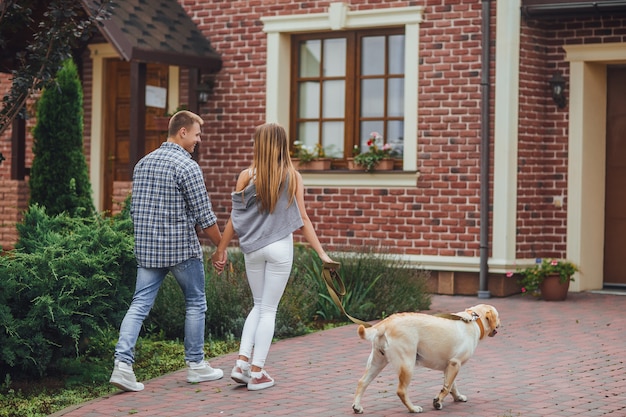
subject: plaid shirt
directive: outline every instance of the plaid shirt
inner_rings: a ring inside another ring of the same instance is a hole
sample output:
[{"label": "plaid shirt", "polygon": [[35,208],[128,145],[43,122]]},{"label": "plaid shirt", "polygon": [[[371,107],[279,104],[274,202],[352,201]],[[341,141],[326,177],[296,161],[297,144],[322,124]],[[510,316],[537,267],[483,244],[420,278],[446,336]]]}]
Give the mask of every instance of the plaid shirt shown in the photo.
[{"label": "plaid shirt", "polygon": [[139,266],[147,268],[161,268],[175,265],[193,257],[202,259],[202,251],[196,231],[196,225],[204,229],[216,223],[217,219],[212,209],[201,169],[184,148],[171,142],[164,142],[160,147],[147,155],[138,162],[134,170],[133,176],[131,214],[134,225],[135,255]]}]

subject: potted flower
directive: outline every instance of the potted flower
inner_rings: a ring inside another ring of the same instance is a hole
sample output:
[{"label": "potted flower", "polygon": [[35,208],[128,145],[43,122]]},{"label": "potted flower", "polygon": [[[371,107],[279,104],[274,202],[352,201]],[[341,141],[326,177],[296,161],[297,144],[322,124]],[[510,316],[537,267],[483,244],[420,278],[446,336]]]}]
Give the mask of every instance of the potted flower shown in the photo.
[{"label": "potted flower", "polygon": [[331,160],[327,158],[324,149],[318,142],[314,147],[306,145],[299,141],[294,141],[294,149],[292,153],[292,162],[297,169],[312,170],[327,170],[331,168]]},{"label": "potted flower", "polygon": [[[368,150],[365,152],[361,152],[357,145],[353,150],[354,159],[349,161],[349,169],[363,169],[367,172],[377,169],[383,168],[382,163],[385,163],[384,169],[393,169],[393,160],[391,159],[392,147],[389,143],[384,143],[383,138],[378,132],[372,132],[367,142]],[[352,162],[356,167],[350,165]]]},{"label": "potted flower", "polygon": [[560,301],[565,300],[569,286],[569,282],[574,281],[573,274],[579,270],[575,264],[567,260],[547,259],[538,258],[533,266],[522,269],[517,271],[519,275],[518,281],[522,287],[522,293],[527,294],[540,295],[545,301]]}]

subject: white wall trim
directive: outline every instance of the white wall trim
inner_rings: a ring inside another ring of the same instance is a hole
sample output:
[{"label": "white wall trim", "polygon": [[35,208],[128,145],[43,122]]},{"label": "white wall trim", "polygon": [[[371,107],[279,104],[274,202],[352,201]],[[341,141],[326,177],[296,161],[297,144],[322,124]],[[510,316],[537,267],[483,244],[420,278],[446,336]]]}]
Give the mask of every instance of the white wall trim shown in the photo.
[{"label": "white wall trim", "polygon": [[518,140],[519,122],[518,116],[519,106],[520,30],[521,26],[520,9],[520,0],[499,0],[497,4],[495,85],[494,156],[493,194],[492,257],[490,263],[506,265],[514,263],[516,255],[517,189]]},{"label": "white wall trim", "polygon": [[97,211],[102,211],[104,206],[103,201],[103,183],[106,160],[104,153],[104,89],[105,69],[104,60],[108,58],[121,58],[111,44],[105,43],[88,45],[92,62],[92,76],[91,129],[90,134],[91,138],[90,157],[90,178],[92,189],[94,205]]}]

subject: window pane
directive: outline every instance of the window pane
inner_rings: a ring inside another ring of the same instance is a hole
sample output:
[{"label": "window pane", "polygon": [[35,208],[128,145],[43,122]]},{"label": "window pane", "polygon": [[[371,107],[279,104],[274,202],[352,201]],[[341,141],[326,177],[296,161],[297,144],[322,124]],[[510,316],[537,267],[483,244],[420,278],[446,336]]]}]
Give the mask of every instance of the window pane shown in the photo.
[{"label": "window pane", "polygon": [[388,132],[387,143],[392,144],[392,154],[394,158],[403,158],[404,139],[403,134],[404,125],[403,121],[390,121],[387,126],[388,128]]},{"label": "window pane", "polygon": [[299,123],[298,128],[298,136],[296,140],[301,142],[305,146],[311,150],[314,150],[318,142],[319,134],[318,122],[305,122],[303,123]]},{"label": "window pane", "polygon": [[389,74],[404,74],[404,62],[405,35],[395,35],[389,37]]},{"label": "window pane", "polygon": [[361,81],[361,117],[384,117],[384,79],[365,79]]},{"label": "window pane", "polygon": [[388,80],[388,100],[387,104],[388,108],[388,112],[387,117],[402,117],[404,114],[404,79],[393,78]]},{"label": "window pane", "polygon": [[344,149],[344,122],[324,122],[322,125],[322,145],[327,156],[327,157],[338,158],[342,158]]},{"label": "window pane", "polygon": [[319,118],[319,105],[320,101],[319,82],[305,82],[299,84],[299,118]]},{"label": "window pane", "polygon": [[324,42],[324,64],[323,77],[334,77],[345,76],[346,72],[346,39],[326,39]]},{"label": "window pane", "polygon": [[344,118],[345,102],[345,82],[341,79],[336,81],[325,81],[323,84],[323,118]]},{"label": "window pane", "polygon": [[362,152],[366,152],[368,148],[367,143],[370,137],[371,133],[378,132],[384,139],[384,125],[383,121],[362,121],[360,128],[361,132],[360,141],[360,147]]},{"label": "window pane", "polygon": [[364,75],[381,75],[385,73],[385,36],[377,36],[373,37],[362,37],[362,51],[361,74]]},{"label": "window pane", "polygon": [[321,40],[310,40],[301,43],[300,48],[300,66],[299,71],[300,77],[319,77],[321,57]]}]

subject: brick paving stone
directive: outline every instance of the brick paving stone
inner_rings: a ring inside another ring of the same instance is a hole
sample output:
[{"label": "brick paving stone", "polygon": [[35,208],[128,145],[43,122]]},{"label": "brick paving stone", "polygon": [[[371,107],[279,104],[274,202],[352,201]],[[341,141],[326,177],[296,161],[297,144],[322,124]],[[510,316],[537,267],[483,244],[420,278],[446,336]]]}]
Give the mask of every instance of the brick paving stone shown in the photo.
[{"label": "brick paving stone", "polygon": [[[441,411],[432,409],[432,398],[441,390],[442,373],[422,368],[416,369],[409,390],[412,401],[424,408],[424,415],[454,417],[519,417],[626,416],[626,296],[570,292],[565,302],[545,302],[521,296],[480,300],[475,297],[434,295],[429,313],[461,311],[478,303],[492,304],[498,309],[503,324],[497,335],[481,342],[474,356],[460,371],[457,382],[460,391],[468,396],[468,403],[456,403],[448,396]],[[119,392],[55,413],[53,417],[109,417],[134,415],[138,417],[253,416],[310,416],[321,417],[354,416],[351,406],[357,381],[363,374],[370,349],[369,343],[358,338],[355,324],[273,343],[267,363],[267,370],[276,381],[276,386],[263,391],[251,392],[227,378],[237,356],[233,353],[210,359],[212,366],[222,368],[227,376],[222,380],[198,384],[187,384],[185,369],[145,382],[146,390],[136,393]],[[409,413],[396,395],[397,377],[388,365],[368,388],[363,397],[364,416],[375,417],[405,416]]]}]

